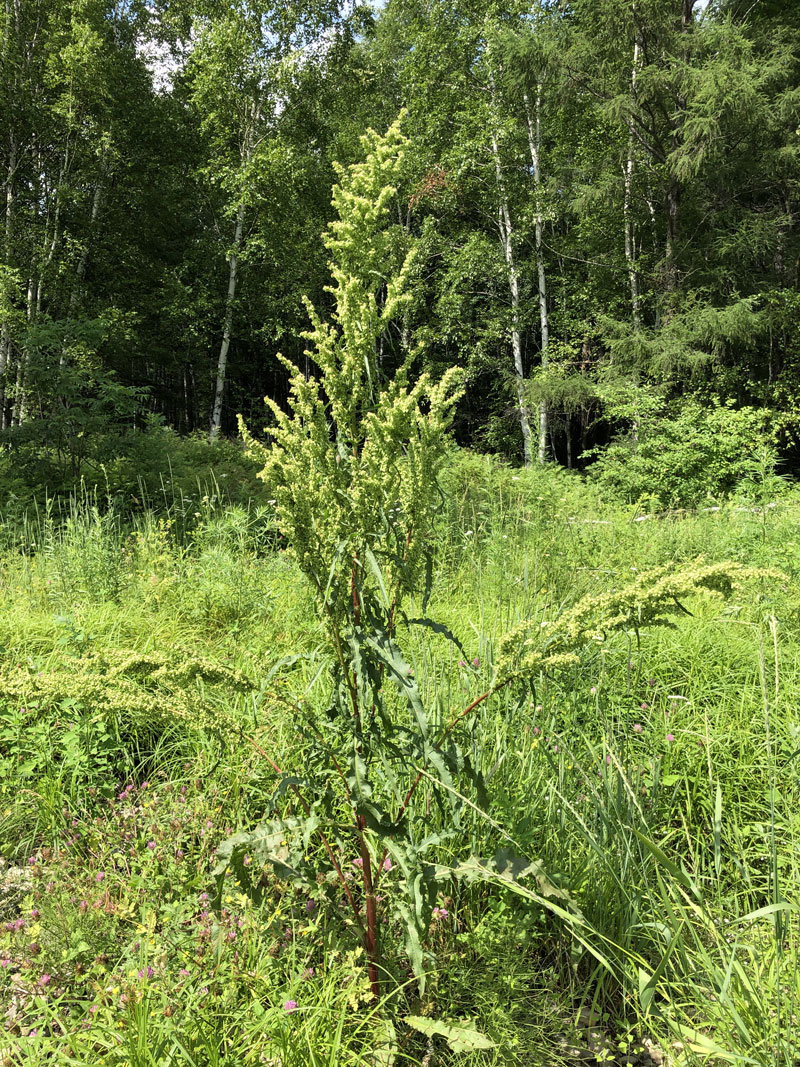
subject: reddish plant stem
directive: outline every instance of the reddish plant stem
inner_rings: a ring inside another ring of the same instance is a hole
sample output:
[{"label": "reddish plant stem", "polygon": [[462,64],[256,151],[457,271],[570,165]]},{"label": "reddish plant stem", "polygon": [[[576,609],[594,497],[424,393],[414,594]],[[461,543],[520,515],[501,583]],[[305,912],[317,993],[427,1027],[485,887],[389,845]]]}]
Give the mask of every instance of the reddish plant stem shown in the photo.
[{"label": "reddish plant stem", "polygon": [[378,1000],[380,993],[379,957],[377,903],[375,893],[376,884],[373,880],[371,857],[368,849],[365,832],[365,816],[357,816],[356,823],[359,832],[362,867],[362,877],[364,888],[366,908],[366,928],[363,935],[363,941],[368,963],[368,971],[372,995]]},{"label": "reddish plant stem", "polygon": [[[339,863],[325,834],[321,829],[316,829],[336,873],[338,879],[352,910],[356,922],[364,937],[365,929],[360,910],[353,897],[352,893]],[[246,739],[254,748],[270,765],[277,775],[284,774],[280,768],[254,739],[246,735]],[[292,784],[290,787],[296,796],[307,816],[311,813],[309,806],[296,786]]]}]

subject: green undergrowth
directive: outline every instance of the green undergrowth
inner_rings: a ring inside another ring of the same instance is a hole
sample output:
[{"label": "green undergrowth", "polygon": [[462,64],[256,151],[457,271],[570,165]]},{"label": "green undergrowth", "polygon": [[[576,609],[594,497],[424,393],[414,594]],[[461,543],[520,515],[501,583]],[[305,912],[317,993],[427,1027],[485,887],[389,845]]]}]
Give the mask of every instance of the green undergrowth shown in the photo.
[{"label": "green undergrowth", "polygon": [[[141,1065],[532,1064],[646,1062],[651,1047],[669,1064],[796,1064],[798,1057],[800,842],[799,496],[787,490],[772,508],[748,497],[716,509],[654,516],[615,502],[567,471],[515,471],[483,458],[462,454],[446,468],[427,612],[451,632],[401,624],[404,647],[432,723],[444,723],[490,687],[501,636],[525,621],[546,630],[583,598],[609,593],[666,564],[695,567],[725,561],[761,571],[734,584],[726,597],[691,593],[675,605],[666,628],[629,630],[586,643],[575,663],[489,697],[462,727],[461,746],[484,779],[485,791],[464,797],[455,822],[425,781],[414,795],[411,816],[421,833],[441,835],[434,862],[451,869],[505,848],[536,860],[572,909],[559,916],[532,880],[443,878],[426,945],[430,978],[421,996],[392,924],[382,925],[388,959],[380,1004],[372,1000],[360,947],[338,886],[322,878],[313,892],[259,870],[257,897],[230,875],[219,885],[213,875],[218,845],[230,835],[254,827],[275,798],[276,767],[301,775],[309,748],[306,708],[325,710],[330,675],[309,590],[276,537],[267,502],[248,508],[198,498],[193,511],[140,511],[133,519],[87,501],[66,513],[5,517],[0,572],[0,949],[0,1063]],[[389,866],[379,892],[397,893],[402,872]],[[474,1044],[447,1041],[449,1020]]]}]

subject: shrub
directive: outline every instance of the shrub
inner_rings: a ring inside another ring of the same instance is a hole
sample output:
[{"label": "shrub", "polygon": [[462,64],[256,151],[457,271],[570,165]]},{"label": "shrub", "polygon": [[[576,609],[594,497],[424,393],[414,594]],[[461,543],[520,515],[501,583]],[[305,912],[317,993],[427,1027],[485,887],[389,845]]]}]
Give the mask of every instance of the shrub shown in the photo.
[{"label": "shrub", "polygon": [[663,413],[640,419],[624,436],[617,437],[605,450],[597,450],[598,458],[589,469],[589,475],[597,484],[629,502],[649,499],[659,507],[693,507],[709,499],[719,499],[732,493],[742,479],[750,475],[754,456],[766,454],[773,466],[777,458],[771,432],[771,412],[748,407],[736,408],[730,403],[722,404],[716,398],[710,406],[695,399],[687,399]]}]

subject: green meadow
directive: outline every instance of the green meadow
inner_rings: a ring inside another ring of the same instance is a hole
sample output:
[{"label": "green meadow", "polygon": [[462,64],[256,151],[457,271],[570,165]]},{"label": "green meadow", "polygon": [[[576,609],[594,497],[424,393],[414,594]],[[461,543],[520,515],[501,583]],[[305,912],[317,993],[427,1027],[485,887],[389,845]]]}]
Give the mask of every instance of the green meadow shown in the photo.
[{"label": "green meadow", "polygon": [[[253,830],[269,810],[291,820],[312,757],[314,724],[329,722],[330,670],[323,625],[306,579],[278,533],[270,502],[225,503],[213,483],[132,512],[86,495],[2,523],[0,782],[0,1062],[16,1065],[255,1065],[656,1063],[790,1065],[798,1063],[800,834],[798,594],[800,496],[789,490],[767,506],[756,494],[703,510],[643,515],[564,470],[519,470],[463,451],[448,456],[432,532],[433,572],[395,630],[430,722],[441,725],[490,692],[453,730],[472,775],[443,788],[426,769],[406,813],[411,838],[432,840],[438,879],[421,940],[422,983],[416,975],[393,901],[409,897],[408,871],[386,858],[376,900],[381,949],[379,997],[370,986],[363,942],[342,891],[364,892],[345,829],[332,842],[345,883],[330,876],[329,858],[312,825],[301,844],[304,862],[317,876],[302,882],[291,864],[262,863],[255,848],[221,872],[219,846]],[[570,663],[492,692],[501,637],[524,620],[546,629],[581,603],[591,604],[668,565],[676,572],[723,561],[744,566],[723,591],[689,590],[654,622],[596,634]]]}]

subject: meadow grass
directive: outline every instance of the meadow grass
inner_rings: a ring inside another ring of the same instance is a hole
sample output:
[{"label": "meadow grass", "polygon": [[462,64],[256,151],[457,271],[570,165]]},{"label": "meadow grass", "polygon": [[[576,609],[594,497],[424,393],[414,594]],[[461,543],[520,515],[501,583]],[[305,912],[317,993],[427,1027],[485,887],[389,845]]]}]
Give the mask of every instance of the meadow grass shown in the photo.
[{"label": "meadow grass", "polygon": [[[300,773],[307,741],[291,707],[298,702],[324,710],[329,677],[312,598],[272,526],[267,504],[223,507],[211,492],[125,517],[91,498],[2,525],[0,784],[0,1001],[4,1010],[0,1063],[132,1065],[479,1063],[649,1062],[647,1048],[667,1063],[789,1065],[798,1063],[799,822],[798,593],[800,496],[789,493],[767,510],[747,504],[644,519],[563,471],[513,471],[482,458],[462,454],[446,470],[429,613],[456,634],[463,652],[441,635],[414,626],[401,635],[431,717],[443,722],[487,687],[500,634],[525,618],[549,622],[582,596],[609,590],[664,562],[733,560],[781,573],[747,582],[726,600],[692,597],[668,627],[614,638],[585,651],[578,666],[538,681],[533,692],[494,695],[464,727],[464,743],[486,781],[487,797],[467,797],[456,823],[425,784],[415,793],[412,817],[423,832],[444,834],[435,859],[448,867],[506,846],[536,859],[579,908],[580,921],[565,921],[528,884],[445,884],[430,935],[430,980],[420,998],[394,929],[383,930],[388,950],[382,1002],[371,1000],[362,951],[336,895],[325,883],[310,897],[269,876],[256,903],[229,877],[218,909],[213,908],[215,849],[224,837],[256,824],[277,784],[269,761]],[[470,1020],[494,1047],[461,1054],[403,1024],[407,1015]],[[114,658],[133,652],[168,656],[158,680],[115,691]],[[180,673],[194,655],[246,679],[239,687]],[[87,700],[76,687],[88,669],[107,672],[108,692]],[[30,679],[31,700],[19,700],[20,677]]]}]

